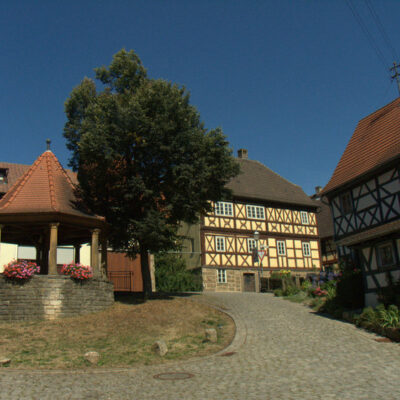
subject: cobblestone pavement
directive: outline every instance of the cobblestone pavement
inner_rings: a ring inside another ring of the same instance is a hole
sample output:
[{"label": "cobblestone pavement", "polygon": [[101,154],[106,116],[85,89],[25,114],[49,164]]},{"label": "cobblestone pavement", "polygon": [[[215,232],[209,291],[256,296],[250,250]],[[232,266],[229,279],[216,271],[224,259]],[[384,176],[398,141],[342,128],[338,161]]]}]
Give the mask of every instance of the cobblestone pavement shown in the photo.
[{"label": "cobblestone pavement", "polygon": [[[400,345],[393,343],[380,343],[375,340],[376,336],[360,330],[349,324],[316,315],[304,306],[291,303],[268,294],[242,293],[212,293],[196,297],[200,301],[209,302],[224,308],[234,316],[237,327],[237,334],[232,344],[220,354],[172,364],[131,369],[84,371],[54,371],[26,372],[0,368],[0,399],[8,400],[25,399],[55,400],[62,399],[96,400],[117,399],[268,399],[276,400],[347,399],[400,400]],[[155,380],[154,375],[167,372],[186,373],[194,374],[192,378],[179,380]],[[234,355],[222,355],[227,352],[234,352]]]}]

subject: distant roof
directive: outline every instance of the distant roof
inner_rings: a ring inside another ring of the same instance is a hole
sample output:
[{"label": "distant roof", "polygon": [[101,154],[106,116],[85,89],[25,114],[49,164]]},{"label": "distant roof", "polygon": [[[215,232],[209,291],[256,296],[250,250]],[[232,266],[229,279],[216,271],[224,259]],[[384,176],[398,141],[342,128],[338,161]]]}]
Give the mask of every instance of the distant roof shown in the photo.
[{"label": "distant roof", "polygon": [[[6,193],[17,181],[32,165],[3,162],[0,162],[0,169],[8,169],[7,180],[5,183],[0,183],[0,193]],[[71,170],[65,169],[66,173],[74,184],[78,183],[77,179],[77,175]]]},{"label": "distant roof", "polygon": [[28,165],[9,163],[4,162],[0,162],[0,169],[4,169],[8,170],[7,177],[7,181],[0,183],[0,193],[6,193],[14,184],[20,177],[22,175],[28,170],[30,166]]},{"label": "distant roof", "polygon": [[[4,196],[0,201],[0,215],[9,214],[53,213],[58,213],[72,215],[89,218],[99,218],[101,217],[92,216],[77,209],[74,204],[76,201],[74,194],[74,183],[70,176],[72,174],[65,171],[54,154],[49,150],[43,153],[34,163],[32,166],[23,166],[16,164],[9,164],[9,185],[14,183]],[[23,171],[19,178],[15,181],[16,175]],[[6,163],[1,163],[1,168]]]},{"label": "distant roof", "polygon": [[400,156],[400,98],[397,99],[364,118],[359,122],[332,176],[330,180],[321,193],[325,194],[361,176],[366,173],[375,169]]},{"label": "distant roof", "polygon": [[236,159],[242,171],[225,186],[231,190],[235,196],[240,197],[263,200],[282,203],[315,207],[317,206],[305,193],[300,186],[294,184],[285,179],[261,163],[257,161],[246,159],[238,158]]}]

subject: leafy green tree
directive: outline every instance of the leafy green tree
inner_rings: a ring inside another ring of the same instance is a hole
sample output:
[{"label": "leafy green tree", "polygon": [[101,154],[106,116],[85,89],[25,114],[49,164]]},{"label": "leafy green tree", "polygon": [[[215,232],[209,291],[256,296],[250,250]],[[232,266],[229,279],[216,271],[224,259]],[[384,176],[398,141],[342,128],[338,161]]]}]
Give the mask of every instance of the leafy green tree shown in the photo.
[{"label": "leafy green tree", "polygon": [[216,201],[230,194],[223,186],[238,173],[238,166],[233,157],[221,129],[207,130],[201,121],[198,111],[189,103],[189,94],[185,88],[160,79],[149,79],[139,57],[132,51],[121,50],[114,57],[109,67],[95,68],[95,77],[100,83],[100,90],[92,79],[85,78],[71,93],[65,104],[67,120],[64,131],[68,149],[72,151],[70,166],[78,173],[79,187],[77,191],[78,197],[89,211],[104,216],[111,226],[110,241],[115,248],[124,248],[132,257],[140,253],[145,294],[151,294],[151,285],[147,251],[157,252],[174,248],[177,242],[177,229],[181,221],[195,223],[201,214],[210,210],[210,201]]},{"label": "leafy green tree", "polygon": [[198,270],[187,270],[185,261],[178,254],[164,253],[160,253],[155,256],[155,273],[157,290],[164,292],[177,292],[198,291],[202,291],[202,285],[201,272]]}]

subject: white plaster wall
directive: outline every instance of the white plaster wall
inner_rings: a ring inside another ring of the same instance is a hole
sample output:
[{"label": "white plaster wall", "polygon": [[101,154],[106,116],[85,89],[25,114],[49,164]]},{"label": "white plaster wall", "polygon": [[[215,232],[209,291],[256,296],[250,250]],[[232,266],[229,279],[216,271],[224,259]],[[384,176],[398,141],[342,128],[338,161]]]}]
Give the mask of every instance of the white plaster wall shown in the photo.
[{"label": "white plaster wall", "polygon": [[91,252],[91,247],[89,244],[85,244],[81,246],[80,253],[80,263],[83,265],[90,266]]},{"label": "white plaster wall", "polygon": [[5,265],[14,259],[17,259],[18,255],[18,246],[17,246],[13,244],[5,243],[0,243],[0,274],[4,269],[4,265]]},{"label": "white plaster wall", "polygon": [[373,293],[368,293],[366,294],[365,295],[365,305],[368,306],[375,307],[378,305],[378,301],[377,294]]}]

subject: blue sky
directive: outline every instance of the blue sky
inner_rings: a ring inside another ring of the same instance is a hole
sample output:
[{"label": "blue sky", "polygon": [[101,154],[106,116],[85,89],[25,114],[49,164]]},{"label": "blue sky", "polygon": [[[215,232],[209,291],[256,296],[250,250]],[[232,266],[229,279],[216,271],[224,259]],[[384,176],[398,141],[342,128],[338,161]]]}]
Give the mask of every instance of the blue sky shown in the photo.
[{"label": "blue sky", "polygon": [[[312,194],[316,185],[326,185],[359,120],[399,96],[395,84],[391,84],[388,69],[396,57],[382,39],[364,1],[357,0],[353,2],[386,59],[384,63],[373,50],[344,0],[258,0],[226,1],[219,0],[75,1],[19,1],[3,0],[0,5],[0,39],[1,62],[0,105],[1,131],[0,139],[1,161],[31,164],[44,150],[46,137],[52,139],[52,149],[63,165],[67,166],[69,155],[62,133],[65,122],[64,103],[72,89],[86,76],[93,77],[93,68],[110,63],[113,54],[122,48],[136,50],[151,78],[162,78],[184,85],[191,93],[191,101],[198,109],[207,128],[222,127],[234,152],[243,147],[249,149],[249,158],[260,161],[287,179],[301,186],[308,194]],[[371,1],[393,45],[400,43],[398,24],[400,1],[391,0]]]}]

